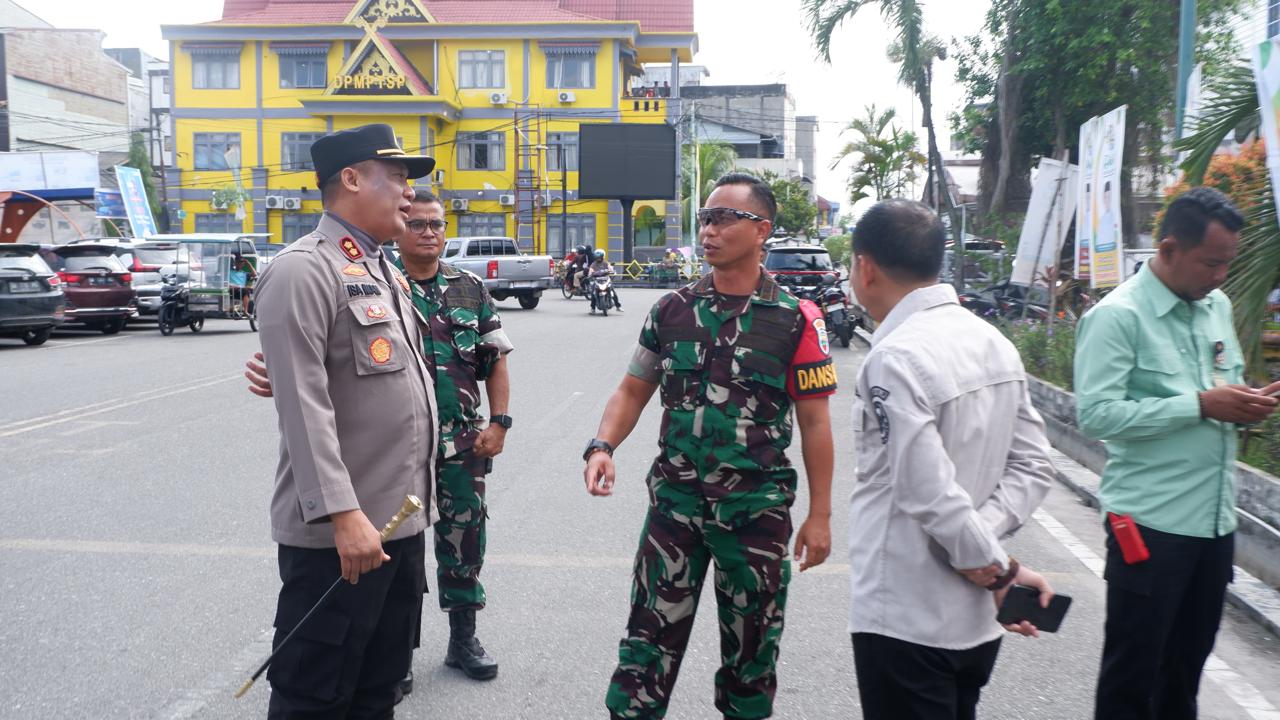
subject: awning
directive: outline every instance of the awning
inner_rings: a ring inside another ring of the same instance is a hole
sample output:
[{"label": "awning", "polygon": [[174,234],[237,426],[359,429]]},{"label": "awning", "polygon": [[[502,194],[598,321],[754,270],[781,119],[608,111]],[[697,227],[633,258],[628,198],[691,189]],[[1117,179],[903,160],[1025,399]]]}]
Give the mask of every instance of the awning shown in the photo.
[{"label": "awning", "polygon": [[598,54],[600,46],[600,42],[543,42],[538,45],[545,55],[571,55],[590,56]]},{"label": "awning", "polygon": [[279,55],[286,56],[304,56],[327,55],[329,48],[329,44],[309,43],[271,43],[270,48]]},{"label": "awning", "polygon": [[238,56],[241,52],[244,43],[188,43],[183,45],[183,49],[192,55],[213,56]]}]

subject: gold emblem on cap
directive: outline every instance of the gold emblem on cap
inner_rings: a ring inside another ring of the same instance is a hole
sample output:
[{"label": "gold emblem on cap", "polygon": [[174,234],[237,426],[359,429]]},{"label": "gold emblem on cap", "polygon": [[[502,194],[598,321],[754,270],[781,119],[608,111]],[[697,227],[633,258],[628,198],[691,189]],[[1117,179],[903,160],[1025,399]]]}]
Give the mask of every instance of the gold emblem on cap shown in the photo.
[{"label": "gold emblem on cap", "polygon": [[389,149],[376,150],[377,155],[403,155],[404,151],[399,148],[393,148]]}]

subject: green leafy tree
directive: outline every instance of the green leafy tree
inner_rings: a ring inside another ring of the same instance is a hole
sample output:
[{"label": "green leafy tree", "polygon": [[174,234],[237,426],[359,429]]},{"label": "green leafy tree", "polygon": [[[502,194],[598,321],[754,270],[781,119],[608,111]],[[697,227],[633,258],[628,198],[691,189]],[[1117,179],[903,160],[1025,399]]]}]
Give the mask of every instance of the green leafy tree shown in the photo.
[{"label": "green leafy tree", "polygon": [[[969,109],[951,120],[969,145],[982,147],[980,215],[1023,211],[1029,191],[1029,177],[1034,158],[1077,151],[1079,126],[1091,117],[1128,105],[1121,187],[1126,238],[1137,235],[1135,193],[1154,194],[1172,163],[1166,146],[1174,118],[1180,2],[1164,0],[993,0],[983,32],[959,43],[957,80],[967,89]],[[1211,69],[1236,52],[1230,38],[1230,27],[1245,3],[1240,0],[1200,0],[1197,59]],[[1147,177],[1149,185],[1134,188],[1135,178]]]},{"label": "green leafy tree", "polygon": [[902,130],[892,123],[896,116],[895,110],[889,109],[881,113],[873,103],[865,108],[866,117],[853,119],[841,132],[852,131],[858,136],[844,145],[831,165],[832,170],[851,155],[856,157],[848,183],[851,203],[867,198],[878,200],[901,196],[917,179],[919,169],[928,161],[917,149],[919,140],[914,133]]},{"label": "green leafy tree", "polygon": [[809,185],[797,179],[786,179],[768,170],[755,174],[768,184],[773,192],[778,206],[774,222],[775,232],[782,231],[791,236],[810,236],[816,234],[817,205],[811,200]]},{"label": "green leafy tree", "polygon": [[734,169],[738,160],[738,156],[731,145],[720,142],[704,142],[697,145],[696,166],[693,145],[684,145],[682,157],[682,183],[681,196],[686,208],[694,192],[693,185],[696,171],[698,185],[697,206],[701,207],[713,189],[717,180]]},{"label": "green leafy tree", "polygon": [[[1237,201],[1244,210],[1246,225],[1241,234],[1239,250],[1222,290],[1232,298],[1237,333],[1247,357],[1250,374],[1259,381],[1267,379],[1262,345],[1263,323],[1267,316],[1267,294],[1280,284],[1280,224],[1277,217],[1277,205],[1271,182],[1237,182],[1226,190],[1241,194]],[[1191,135],[1174,146],[1189,153],[1183,165],[1186,183],[1193,186],[1204,184],[1217,148],[1240,127],[1256,127],[1260,122],[1260,107],[1252,69],[1244,64],[1227,69],[1212,82],[1206,95],[1210,99],[1205,105]],[[1253,192],[1244,191],[1249,185],[1254,188]]]},{"label": "green leafy tree", "polygon": [[[897,34],[889,50],[889,57],[899,65],[899,81],[911,89],[921,103],[922,122],[926,130],[928,167],[925,199],[945,208],[950,202],[949,193],[943,191],[944,177],[933,118],[932,95],[933,62],[947,57],[947,48],[942,42],[927,35],[923,27],[923,4],[917,0],[878,0],[877,4],[884,19]],[[843,22],[854,17],[862,7],[872,4],[871,0],[803,0],[803,5],[819,56],[829,63],[831,46],[836,31]]]}]

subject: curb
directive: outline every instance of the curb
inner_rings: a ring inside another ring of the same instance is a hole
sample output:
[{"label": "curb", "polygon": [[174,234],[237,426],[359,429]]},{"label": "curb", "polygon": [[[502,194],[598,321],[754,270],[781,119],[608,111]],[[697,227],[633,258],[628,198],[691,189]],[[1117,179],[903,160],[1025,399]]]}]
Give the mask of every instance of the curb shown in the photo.
[{"label": "curb", "polygon": [[[1262,626],[1274,635],[1280,638],[1280,593],[1237,565],[1234,569],[1234,579],[1227,587],[1227,601],[1241,611],[1246,617]],[[1058,481],[1071,490],[1091,508],[1100,508],[1097,493],[1099,477],[1055,448],[1050,452]]]}]

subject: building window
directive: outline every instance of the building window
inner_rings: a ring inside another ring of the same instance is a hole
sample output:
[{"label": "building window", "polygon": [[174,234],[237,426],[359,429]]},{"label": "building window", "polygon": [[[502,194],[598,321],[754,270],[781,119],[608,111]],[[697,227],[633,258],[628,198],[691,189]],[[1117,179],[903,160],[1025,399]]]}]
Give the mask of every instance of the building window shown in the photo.
[{"label": "building window", "polygon": [[309,55],[280,55],[279,60],[279,86],[284,89],[295,88],[324,88],[327,84],[327,60],[325,54],[313,54]]},{"label": "building window", "polygon": [[595,87],[595,72],[596,58],[594,54],[589,55],[577,54],[549,54],[547,58],[547,87],[554,89],[589,89]]},{"label": "building window", "polygon": [[283,215],[283,243],[291,243],[303,236],[308,234],[315,230],[322,215],[321,213],[289,213]]},{"label": "building window", "polygon": [[192,55],[192,88],[197,89],[238,89],[240,85],[240,68],[239,55],[210,54],[212,55]]},{"label": "building window", "polygon": [[1273,38],[1280,34],[1280,0],[1268,0],[1267,29],[1267,38]]},{"label": "building window", "polygon": [[[558,132],[550,132],[548,136],[547,165],[549,171],[558,172],[564,170],[575,172],[579,170],[579,156],[578,133]],[[560,160],[563,156],[566,165],[562,168]]]},{"label": "building window", "polygon": [[458,144],[458,170],[503,170],[505,166],[505,134],[500,132],[464,134]]},{"label": "building window", "polygon": [[[562,223],[562,217],[558,212],[558,203],[554,203],[547,216],[548,240],[548,250],[554,257],[561,257],[571,249],[585,244],[594,247],[596,238],[596,215],[589,213],[578,213],[568,214]],[[562,238],[564,229],[561,225],[567,225],[568,243],[564,242]]]},{"label": "building window", "polygon": [[460,88],[466,89],[479,88],[506,88],[505,51],[481,51],[460,51],[458,63],[459,69],[458,83]]},{"label": "building window", "polygon": [[194,133],[194,170],[229,170],[225,155],[228,151],[234,149],[238,151],[240,147],[240,133]]},{"label": "building window", "polygon": [[472,213],[459,215],[457,219],[458,228],[457,233],[459,237],[468,237],[489,236],[504,237],[506,233],[506,215],[502,213]]},{"label": "building window", "polygon": [[235,215],[224,213],[196,213],[195,218],[195,233],[238,233],[243,232],[243,225],[241,220],[236,219]]},{"label": "building window", "polygon": [[281,140],[282,150],[281,167],[282,171],[293,171],[314,170],[310,150],[311,145],[322,137],[324,133],[317,132],[313,133],[282,133]]}]

